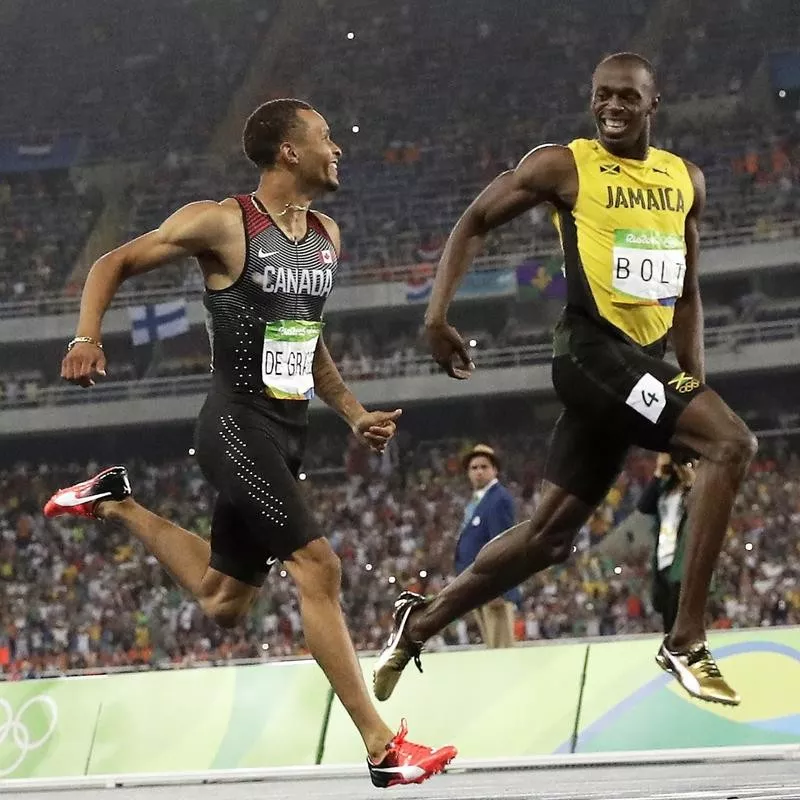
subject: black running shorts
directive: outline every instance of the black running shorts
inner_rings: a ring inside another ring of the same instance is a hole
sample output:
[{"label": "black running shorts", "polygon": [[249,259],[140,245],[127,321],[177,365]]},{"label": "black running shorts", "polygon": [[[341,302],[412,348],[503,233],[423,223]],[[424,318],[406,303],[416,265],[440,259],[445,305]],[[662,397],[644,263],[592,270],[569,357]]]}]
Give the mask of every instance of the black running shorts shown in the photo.
[{"label": "black running shorts", "polygon": [[212,393],[207,399],[199,415],[195,438],[198,463],[206,478],[219,493],[213,515],[211,535],[211,567],[242,582],[258,587],[262,586],[272,562],[284,560],[322,534],[300,495],[297,479],[305,446],[305,427],[294,428],[274,421],[246,402]]},{"label": "black running shorts", "polygon": [[700,381],[663,361],[664,343],[648,348],[641,348],[605,331],[595,322],[579,314],[567,311],[559,322],[555,334],[555,355],[552,368],[553,384],[565,408],[556,424],[550,444],[544,477],[590,505],[595,506],[603,499],[619,473],[629,448],[633,445],[660,452],[670,450],[678,418],[692,399],[707,388]]}]

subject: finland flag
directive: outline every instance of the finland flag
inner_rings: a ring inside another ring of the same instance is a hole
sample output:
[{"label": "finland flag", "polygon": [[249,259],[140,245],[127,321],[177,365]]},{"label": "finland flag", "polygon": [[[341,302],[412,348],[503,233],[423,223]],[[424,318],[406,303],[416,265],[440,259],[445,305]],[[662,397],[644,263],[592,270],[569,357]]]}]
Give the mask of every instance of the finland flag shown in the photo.
[{"label": "finland flag", "polygon": [[128,311],[131,322],[132,345],[137,346],[150,343],[154,341],[168,339],[186,333],[189,329],[186,300],[174,301],[152,305],[128,307]]}]

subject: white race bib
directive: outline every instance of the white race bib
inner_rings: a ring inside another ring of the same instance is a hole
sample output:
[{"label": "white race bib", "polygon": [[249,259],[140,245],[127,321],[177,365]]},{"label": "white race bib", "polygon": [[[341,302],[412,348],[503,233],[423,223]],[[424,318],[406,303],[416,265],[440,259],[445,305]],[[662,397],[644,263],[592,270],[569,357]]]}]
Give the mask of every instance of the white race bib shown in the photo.
[{"label": "white race bib", "polygon": [[313,362],[317,344],[322,326],[322,322],[314,321],[283,320],[265,324],[265,329],[262,356],[262,378],[267,395],[278,399],[297,400],[311,400],[314,395]]},{"label": "white race bib", "polygon": [[654,231],[630,229],[616,229],[613,250],[612,272],[613,302],[618,304],[671,305],[681,296],[686,269],[685,244],[682,236],[661,233]]}]

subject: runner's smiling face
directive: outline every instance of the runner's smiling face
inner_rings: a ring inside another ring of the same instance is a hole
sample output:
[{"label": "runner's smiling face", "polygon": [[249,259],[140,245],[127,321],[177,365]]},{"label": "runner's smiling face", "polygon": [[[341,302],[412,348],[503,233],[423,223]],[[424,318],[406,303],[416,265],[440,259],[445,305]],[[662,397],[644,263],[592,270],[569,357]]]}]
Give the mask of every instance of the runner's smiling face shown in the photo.
[{"label": "runner's smiling face", "polygon": [[298,125],[291,144],[297,156],[296,169],[298,176],[304,184],[317,188],[321,191],[335,191],[339,188],[338,168],[339,160],[342,154],[341,148],[331,139],[330,130],[326,120],[316,111],[303,109],[298,112],[298,119],[302,124]]},{"label": "runner's smiling face", "polygon": [[599,140],[608,151],[621,157],[635,157],[630,153],[649,131],[649,120],[658,107],[659,98],[651,75],[643,65],[621,61],[612,61],[599,66],[594,74],[592,83],[591,110],[595,123]]}]

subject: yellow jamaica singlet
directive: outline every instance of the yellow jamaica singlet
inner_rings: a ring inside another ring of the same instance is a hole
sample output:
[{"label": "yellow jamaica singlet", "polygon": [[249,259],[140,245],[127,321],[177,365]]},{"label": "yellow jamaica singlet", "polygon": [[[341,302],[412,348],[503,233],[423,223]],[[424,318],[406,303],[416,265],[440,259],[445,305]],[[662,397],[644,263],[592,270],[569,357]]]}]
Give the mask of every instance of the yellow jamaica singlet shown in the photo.
[{"label": "yellow jamaica singlet", "polygon": [[694,201],[694,189],[683,159],[666,151],[650,148],[645,160],[619,158],[607,152],[597,140],[577,139],[570,143],[578,174],[578,196],[572,211],[557,211],[553,219],[559,231],[565,262],[569,305],[580,307],[593,318],[600,318],[637,344],[645,346],[662,339],[671,327],[675,302],[681,295],[686,267],[685,221]]}]

